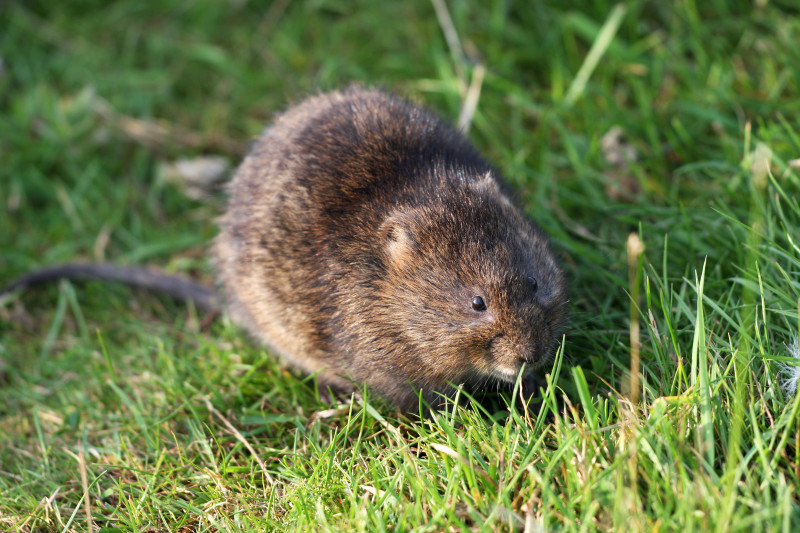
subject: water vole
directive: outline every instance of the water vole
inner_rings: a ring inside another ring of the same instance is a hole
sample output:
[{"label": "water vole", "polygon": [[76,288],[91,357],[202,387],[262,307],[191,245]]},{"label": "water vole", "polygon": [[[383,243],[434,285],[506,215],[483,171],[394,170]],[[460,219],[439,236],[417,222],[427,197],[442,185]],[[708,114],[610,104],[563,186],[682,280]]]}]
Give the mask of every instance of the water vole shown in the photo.
[{"label": "water vole", "polygon": [[[428,403],[435,405],[461,383],[471,388],[513,383],[524,362],[529,370],[522,385],[530,394],[537,372],[551,357],[566,307],[565,279],[543,231],[522,216],[507,195],[498,175],[464,138],[425,109],[380,91],[353,88],[310,98],[282,114],[258,140],[232,180],[228,207],[212,251],[215,265],[232,317],[254,336],[297,367],[318,374],[320,385],[342,393],[363,382],[405,411],[417,410],[419,389]],[[118,281],[193,301],[201,310],[212,311],[220,304],[214,291],[192,281],[142,268],[103,264],[53,266],[21,277],[3,292],[65,277]]]},{"label": "water vole", "polygon": [[524,362],[533,373],[551,358],[566,307],[565,279],[543,230],[523,217],[507,195],[497,173],[463,137],[426,109],[385,93],[356,87],[309,98],[280,115],[256,142],[229,185],[229,201],[212,253],[231,316],[255,337],[297,367],[317,373],[321,386],[343,391],[363,382],[405,411],[418,408],[417,389],[431,405],[452,392],[452,385],[475,387],[514,382]]}]

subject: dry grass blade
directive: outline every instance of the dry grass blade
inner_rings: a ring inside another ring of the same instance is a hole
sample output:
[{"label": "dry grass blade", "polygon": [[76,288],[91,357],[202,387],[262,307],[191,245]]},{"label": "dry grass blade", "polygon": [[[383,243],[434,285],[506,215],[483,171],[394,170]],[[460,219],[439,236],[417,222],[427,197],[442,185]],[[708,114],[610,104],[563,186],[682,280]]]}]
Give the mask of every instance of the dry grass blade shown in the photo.
[{"label": "dry grass blade", "polygon": [[455,459],[468,468],[473,469],[496,488],[499,486],[498,482],[491,477],[484,469],[476,465],[472,464],[450,447],[439,443],[431,443],[430,446],[434,449],[450,457]]},{"label": "dry grass blade", "polygon": [[261,468],[262,473],[271,487],[275,483],[272,477],[267,470],[266,465],[255,450],[239,431],[234,427],[226,417],[215,408],[213,406],[208,398],[203,398],[204,401],[208,410],[218,418],[238,441],[242,443],[258,463]]},{"label": "dry grass blade", "polygon": [[473,116],[476,111],[486,70],[484,64],[478,63],[473,70],[471,81],[463,103],[457,125],[458,129],[466,134],[469,131]]},{"label": "dry grass blade", "polygon": [[85,458],[82,441],[78,440],[78,453],[80,477],[84,500],[84,507],[86,518],[87,532],[93,533],[94,529],[93,517],[89,488],[87,468]]},{"label": "dry grass blade", "polygon": [[459,36],[444,0],[431,0],[435,10],[437,18],[452,55],[454,56],[454,67],[459,80],[464,88],[468,87],[464,66],[466,60]]},{"label": "dry grass blade", "polygon": [[161,150],[164,146],[177,145],[186,148],[207,150],[225,153],[230,155],[241,156],[247,153],[247,143],[217,135],[207,137],[173,124],[163,120],[155,121],[135,118],[119,113],[107,102],[98,97],[94,103],[94,111],[112,126],[134,141],[155,150]]}]

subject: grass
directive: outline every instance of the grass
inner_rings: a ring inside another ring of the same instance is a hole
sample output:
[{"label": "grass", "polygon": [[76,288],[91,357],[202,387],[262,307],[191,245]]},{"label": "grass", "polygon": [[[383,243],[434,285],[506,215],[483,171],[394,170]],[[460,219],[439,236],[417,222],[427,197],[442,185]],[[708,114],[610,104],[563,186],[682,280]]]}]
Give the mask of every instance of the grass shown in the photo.
[{"label": "grass", "polygon": [[[800,13],[792,1],[628,2],[447,2],[457,40],[448,39],[432,2],[285,2],[120,2],[12,2],[0,9],[0,283],[41,265],[82,259],[154,265],[210,281],[206,252],[222,202],[220,193],[195,201],[158,177],[163,163],[206,154],[226,156],[233,165],[273,113],[310,92],[356,81],[383,85],[426,102],[456,121],[474,73],[486,67],[469,136],[517,188],[527,211],[553,235],[571,280],[571,318],[539,412],[522,412],[502,399],[455,408],[419,422],[400,417],[378,399],[329,406],[318,398],[313,380],[286,369],[224,318],[207,328],[190,308],[114,285],[62,283],[7,300],[0,309],[0,528],[28,531],[87,531],[102,531],[353,530],[795,531],[800,529],[800,397],[781,389],[781,371],[800,326],[800,170]],[[631,347],[639,348],[638,402],[631,402]],[[625,242],[635,232],[646,248],[629,260]],[[615,149],[602,141],[615,125],[625,134]]]}]

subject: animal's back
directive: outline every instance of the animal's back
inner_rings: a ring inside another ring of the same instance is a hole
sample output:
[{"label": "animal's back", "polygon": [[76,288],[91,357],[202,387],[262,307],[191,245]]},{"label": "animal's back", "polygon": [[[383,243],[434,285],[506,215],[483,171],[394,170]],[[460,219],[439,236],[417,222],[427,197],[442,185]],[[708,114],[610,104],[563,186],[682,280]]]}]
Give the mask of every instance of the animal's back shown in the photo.
[{"label": "animal's back", "polygon": [[[313,96],[280,115],[256,142],[229,185],[229,205],[221,223],[222,232],[215,242],[214,257],[233,315],[254,335],[292,362],[310,371],[319,370],[321,362],[331,357],[329,339],[319,338],[325,327],[321,322],[326,313],[335,313],[331,291],[337,284],[343,290],[342,276],[356,263],[366,264],[380,254],[375,241],[376,232],[388,213],[399,205],[418,205],[437,194],[437,181],[430,173],[416,172],[414,167],[428,167],[432,161],[458,157],[489,170],[472,147],[431,113],[383,91],[356,88]],[[309,351],[313,357],[300,356]]]}]

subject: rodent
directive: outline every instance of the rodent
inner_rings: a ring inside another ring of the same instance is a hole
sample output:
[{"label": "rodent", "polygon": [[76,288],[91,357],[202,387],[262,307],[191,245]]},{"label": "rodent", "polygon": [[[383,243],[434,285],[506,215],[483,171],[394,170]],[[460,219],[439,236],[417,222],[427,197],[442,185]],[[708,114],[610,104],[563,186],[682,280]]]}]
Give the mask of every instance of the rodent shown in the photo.
[{"label": "rodent", "polygon": [[567,300],[565,276],[544,232],[516,208],[498,175],[463,136],[426,109],[383,91],[354,87],[311,97],[281,114],[259,138],[229,184],[229,201],[211,254],[233,318],[251,334],[296,367],[316,373],[320,385],[341,392],[363,382],[406,412],[418,409],[417,389],[429,405],[436,405],[460,383],[470,387],[514,383],[524,362],[530,376],[551,358],[565,314]]},{"label": "rodent", "polygon": [[[530,396],[537,372],[551,359],[567,309],[566,278],[543,230],[520,214],[498,174],[463,136],[427,109],[382,91],[355,86],[309,98],[280,114],[255,143],[228,186],[229,198],[212,251],[212,260],[231,317],[253,336],[297,368],[316,374],[320,388],[340,395],[363,383],[405,412],[417,411],[420,390],[424,401],[434,408],[455,392],[453,385],[476,389],[514,384],[524,362],[527,370],[521,385]],[[69,265],[24,276],[12,286],[25,286],[56,277],[99,277],[161,291],[173,276],[146,273],[144,268],[101,265],[87,273],[86,265]],[[194,301],[200,309],[211,310],[220,303],[212,290],[184,279],[170,295]]]}]

